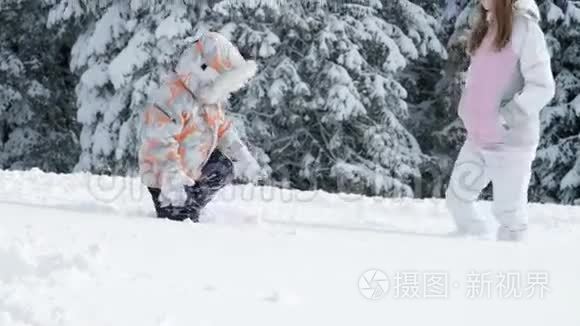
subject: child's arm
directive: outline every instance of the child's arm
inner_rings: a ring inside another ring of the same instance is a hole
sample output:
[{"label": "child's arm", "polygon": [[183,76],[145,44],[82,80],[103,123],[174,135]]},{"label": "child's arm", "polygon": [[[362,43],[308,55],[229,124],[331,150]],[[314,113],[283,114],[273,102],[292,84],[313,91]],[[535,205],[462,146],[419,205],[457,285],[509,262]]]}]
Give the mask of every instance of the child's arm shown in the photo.
[{"label": "child's arm", "polygon": [[218,149],[233,161],[235,169],[236,176],[245,178],[249,180],[256,179],[259,175],[260,167],[255,159],[241,140],[238,134],[229,121],[225,121],[220,128],[219,133],[219,140],[217,146]]}]

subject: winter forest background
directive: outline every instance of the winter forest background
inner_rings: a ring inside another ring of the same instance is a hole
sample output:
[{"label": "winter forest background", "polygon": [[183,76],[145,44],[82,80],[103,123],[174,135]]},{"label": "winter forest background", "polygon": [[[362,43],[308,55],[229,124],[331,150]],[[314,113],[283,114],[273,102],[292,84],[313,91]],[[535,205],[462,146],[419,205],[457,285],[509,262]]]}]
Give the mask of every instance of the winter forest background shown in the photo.
[{"label": "winter forest background", "polygon": [[[26,169],[34,167],[56,172],[88,171],[105,174],[135,175],[140,113],[151,91],[176,61],[181,51],[206,29],[222,32],[238,46],[244,56],[259,61],[259,73],[249,86],[230,100],[237,127],[268,174],[265,184],[302,189],[319,189],[387,196],[442,197],[455,158],[465,136],[456,111],[468,58],[463,48],[476,1],[462,0],[221,0],[0,0],[0,169]],[[580,2],[564,0],[537,0],[543,15],[542,27],[547,34],[557,86],[556,98],[542,112],[542,136],[530,189],[531,201],[580,204]]]}]

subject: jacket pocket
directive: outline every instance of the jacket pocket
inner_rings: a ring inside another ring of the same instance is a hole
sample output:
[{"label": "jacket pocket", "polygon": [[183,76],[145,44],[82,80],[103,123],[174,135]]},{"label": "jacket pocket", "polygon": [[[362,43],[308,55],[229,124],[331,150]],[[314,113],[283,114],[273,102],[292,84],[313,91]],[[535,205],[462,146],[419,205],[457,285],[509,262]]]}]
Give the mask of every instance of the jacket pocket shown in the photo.
[{"label": "jacket pocket", "polygon": [[512,116],[513,112],[511,112],[512,109],[510,104],[511,104],[512,99],[511,98],[509,99],[502,99],[502,100],[499,107],[499,118],[502,125],[506,130],[510,130],[514,128]]},{"label": "jacket pocket", "polygon": [[501,110],[498,115],[499,124],[503,130],[508,131],[512,129],[512,128],[505,118]]}]

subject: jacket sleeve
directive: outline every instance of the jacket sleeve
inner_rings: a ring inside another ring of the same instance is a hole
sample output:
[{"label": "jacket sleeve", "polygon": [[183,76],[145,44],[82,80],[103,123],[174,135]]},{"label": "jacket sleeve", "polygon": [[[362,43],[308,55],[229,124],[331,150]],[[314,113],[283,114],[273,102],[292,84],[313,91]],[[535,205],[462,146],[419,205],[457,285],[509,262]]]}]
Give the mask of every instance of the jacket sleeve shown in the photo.
[{"label": "jacket sleeve", "polygon": [[239,162],[243,164],[247,164],[251,162],[255,162],[255,160],[251,154],[248,149],[243,143],[234,127],[232,125],[231,121],[227,120],[219,127],[219,138],[217,148],[234,162]]},{"label": "jacket sleeve", "polygon": [[[513,26],[520,30],[521,45],[515,45],[516,49],[519,49],[520,66],[520,70],[524,80],[524,86],[522,90],[515,95],[513,99],[500,109],[501,114],[504,118],[508,126],[517,126],[523,124],[531,118],[538,115],[541,110],[549,103],[554,96],[555,92],[555,84],[551,68],[550,56],[544,34],[537,23],[528,19],[524,19]],[[514,41],[517,42],[517,36]]]},{"label": "jacket sleeve", "polygon": [[182,166],[177,137],[182,129],[182,121],[176,117],[173,117],[170,112],[156,105],[151,105],[144,111],[141,139],[141,153],[146,161],[150,162],[158,168],[159,175],[156,177],[161,186],[170,181],[182,181],[185,185],[189,181]]}]

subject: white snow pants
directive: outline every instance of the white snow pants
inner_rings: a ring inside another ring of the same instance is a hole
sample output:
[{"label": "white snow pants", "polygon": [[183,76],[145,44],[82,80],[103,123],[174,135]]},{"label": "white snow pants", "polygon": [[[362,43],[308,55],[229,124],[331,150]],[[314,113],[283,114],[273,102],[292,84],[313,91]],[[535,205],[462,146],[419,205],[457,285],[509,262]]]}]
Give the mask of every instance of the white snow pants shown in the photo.
[{"label": "white snow pants", "polygon": [[468,140],[463,146],[455,163],[451,178],[446,193],[446,204],[452,215],[456,224],[458,233],[483,234],[490,230],[489,222],[478,210],[475,203],[483,189],[492,181],[493,195],[492,212],[500,225],[497,237],[502,238],[502,228],[504,233],[526,231],[528,223],[527,206],[527,193],[531,175],[531,166],[536,154],[534,149],[520,149],[502,146],[492,149],[483,149]]}]

